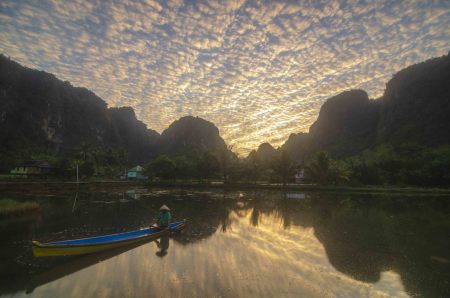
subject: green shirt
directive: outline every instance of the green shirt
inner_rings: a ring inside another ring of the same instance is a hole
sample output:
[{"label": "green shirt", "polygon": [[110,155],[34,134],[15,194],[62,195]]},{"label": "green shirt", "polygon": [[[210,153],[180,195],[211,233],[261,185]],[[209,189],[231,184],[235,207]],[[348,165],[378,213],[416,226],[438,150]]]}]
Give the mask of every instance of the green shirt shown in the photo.
[{"label": "green shirt", "polygon": [[160,212],[158,216],[158,222],[160,226],[168,226],[172,218],[171,213],[169,212]]}]

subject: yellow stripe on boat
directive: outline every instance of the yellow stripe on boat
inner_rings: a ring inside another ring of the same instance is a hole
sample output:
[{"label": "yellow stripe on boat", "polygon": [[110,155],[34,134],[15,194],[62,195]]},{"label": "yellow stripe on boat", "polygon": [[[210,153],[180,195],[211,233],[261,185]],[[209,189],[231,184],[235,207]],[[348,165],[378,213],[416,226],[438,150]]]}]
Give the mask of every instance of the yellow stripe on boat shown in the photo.
[{"label": "yellow stripe on boat", "polygon": [[[122,240],[98,243],[95,243],[96,239],[104,237],[118,237],[127,233],[102,236],[88,238],[75,240],[63,241],[58,242],[89,242],[92,239],[93,244],[59,244],[56,242],[47,243],[43,244],[38,241],[32,241],[33,254],[37,257],[54,256],[62,256],[86,254],[98,252],[136,243],[147,240],[156,239],[169,232],[182,229],[185,226],[186,220],[180,222],[174,223],[167,229],[152,232],[151,227],[148,234],[144,234],[137,237]],[[137,232],[139,233],[140,231],[127,232],[130,233]]]}]

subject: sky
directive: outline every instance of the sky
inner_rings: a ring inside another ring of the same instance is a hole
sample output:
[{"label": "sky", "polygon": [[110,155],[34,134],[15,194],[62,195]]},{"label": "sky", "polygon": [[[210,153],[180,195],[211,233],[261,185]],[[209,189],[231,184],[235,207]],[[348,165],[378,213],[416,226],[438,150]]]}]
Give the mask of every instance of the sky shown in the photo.
[{"label": "sky", "polygon": [[90,1],[80,0],[16,1],[1,0],[0,5],[0,52],[23,65],[55,74],[58,78],[92,90],[111,106],[132,106],[138,118],[150,128],[161,132],[176,119],[186,115],[199,116],[214,123],[219,128],[221,136],[242,157],[265,141],[276,147],[282,145],[291,133],[306,132],[316,119],[321,106],[328,98],[349,89],[364,89],[374,99],[382,95],[386,84],[394,73],[410,65],[448,53],[450,49],[450,1],[256,1],[252,0],[216,1]]}]

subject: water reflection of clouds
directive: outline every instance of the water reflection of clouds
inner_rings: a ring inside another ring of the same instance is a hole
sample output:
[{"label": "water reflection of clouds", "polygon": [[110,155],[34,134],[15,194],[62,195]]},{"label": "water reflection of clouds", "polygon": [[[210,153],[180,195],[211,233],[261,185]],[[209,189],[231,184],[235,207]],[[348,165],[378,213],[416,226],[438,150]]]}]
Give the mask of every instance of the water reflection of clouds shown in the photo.
[{"label": "water reflection of clouds", "polygon": [[377,283],[371,284],[355,280],[337,271],[328,261],[326,252],[322,244],[314,235],[314,228],[309,227],[293,226],[286,230],[277,223],[281,219],[273,213],[266,214],[260,218],[258,228],[249,224],[252,212],[249,208],[246,213],[230,213],[232,228],[225,233],[216,233],[206,239],[187,246],[174,242],[170,245],[169,254],[164,258],[155,257],[158,247],[153,243],[149,243],[39,288],[33,293],[39,296],[50,296],[63,293],[75,297],[114,297],[135,296],[196,297],[213,296],[236,297],[272,296],[309,297],[353,297],[368,296],[373,297],[406,296],[398,274],[391,272],[385,272]]},{"label": "water reflection of clouds", "polygon": [[[121,262],[109,263],[119,252],[109,252],[93,258],[36,260],[31,255],[27,259],[29,224],[23,226],[23,234],[17,236],[17,245],[6,242],[5,260],[9,260],[1,273],[6,277],[12,272],[27,271],[18,275],[12,289],[2,284],[0,294],[9,293],[20,296],[19,290],[33,291],[34,295],[53,296],[72,289],[77,270],[95,277],[96,271],[88,271],[90,265],[96,267],[102,264],[112,264],[100,271],[100,282],[122,272],[130,281],[113,281],[118,286],[113,290],[124,293],[121,288],[140,286],[148,282],[156,286],[152,275],[166,270],[172,278],[176,277],[182,288],[173,293],[201,291],[204,287],[197,286],[198,282],[215,283],[205,288],[225,293],[224,287],[248,278],[261,280],[269,277],[257,274],[262,266],[274,266],[272,275],[280,274],[292,282],[281,286],[296,289],[310,273],[299,274],[300,282],[295,281],[298,266],[311,266],[324,272],[324,279],[332,282],[355,280],[349,287],[360,288],[361,296],[372,294],[374,290],[401,295],[402,283],[407,294],[423,297],[445,297],[448,292],[449,268],[446,263],[449,258],[448,239],[444,237],[450,229],[449,212],[450,204],[440,197],[370,195],[338,193],[309,192],[304,200],[288,200],[281,191],[216,191],[174,190],[157,196],[144,195],[142,199],[124,204],[87,204],[92,200],[117,200],[123,192],[78,194],[81,203],[73,214],[73,196],[54,199],[38,196],[44,207],[41,220],[32,223],[36,238],[51,240],[105,234],[138,228],[149,223],[149,217],[164,203],[169,204],[177,218],[190,218],[191,222],[182,234],[173,239],[167,256],[162,259],[156,257],[157,247],[153,244],[143,244],[144,250],[127,247]],[[94,293],[96,285],[88,285],[89,289],[78,288],[76,293]],[[241,258],[254,258],[258,261],[252,266]],[[22,261],[33,266],[33,273],[24,267]],[[285,272],[280,270],[291,263],[295,264]],[[231,272],[241,266],[251,266],[240,271]],[[316,272],[311,272],[312,278],[321,278]],[[329,288],[339,294],[338,285]],[[195,275],[207,270],[202,278]],[[80,277],[82,283],[93,282]],[[277,286],[269,281],[268,288]],[[252,240],[260,245],[252,245]],[[134,290],[137,294],[144,291]]]}]

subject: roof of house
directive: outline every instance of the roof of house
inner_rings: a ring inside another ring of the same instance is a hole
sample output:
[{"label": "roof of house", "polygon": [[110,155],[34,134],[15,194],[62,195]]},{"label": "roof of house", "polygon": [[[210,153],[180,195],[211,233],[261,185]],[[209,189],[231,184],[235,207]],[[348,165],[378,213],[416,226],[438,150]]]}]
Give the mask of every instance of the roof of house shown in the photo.
[{"label": "roof of house", "polygon": [[138,165],[128,170],[128,172],[143,172],[144,170],[144,168],[142,166]]},{"label": "roof of house", "polygon": [[52,168],[52,167],[47,161],[33,160],[26,160],[17,165],[19,166],[17,167],[30,167],[47,168]]}]

